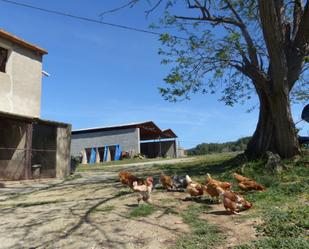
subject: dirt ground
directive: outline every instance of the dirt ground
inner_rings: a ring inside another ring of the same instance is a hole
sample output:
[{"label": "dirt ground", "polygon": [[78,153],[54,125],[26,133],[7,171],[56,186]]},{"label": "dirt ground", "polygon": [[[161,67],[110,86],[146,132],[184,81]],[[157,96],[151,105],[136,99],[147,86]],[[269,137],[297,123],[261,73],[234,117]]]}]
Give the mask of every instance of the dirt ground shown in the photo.
[{"label": "dirt ground", "polygon": [[[118,167],[112,168],[108,171],[82,172],[82,178],[63,182],[55,180],[14,184],[9,185],[5,188],[0,190],[0,210],[1,214],[0,227],[0,248],[66,248],[70,249],[85,248],[124,249],[137,248],[152,249],[169,248],[180,237],[190,232],[189,226],[183,223],[179,216],[169,211],[171,208],[181,210],[193,203],[180,201],[186,196],[186,193],[157,191],[152,194],[153,203],[158,207],[154,213],[147,217],[139,218],[132,218],[127,214],[136,207],[136,195],[120,185],[117,178]],[[227,244],[223,248],[228,248],[246,242],[255,238],[255,233],[253,225],[257,222],[253,220],[241,219],[235,216],[227,216],[221,205],[211,205],[211,210],[201,215],[200,219],[205,219],[217,225],[225,232]],[[134,172],[145,171],[144,166],[131,166],[126,168]],[[149,174],[153,173],[151,167],[147,168]]]}]

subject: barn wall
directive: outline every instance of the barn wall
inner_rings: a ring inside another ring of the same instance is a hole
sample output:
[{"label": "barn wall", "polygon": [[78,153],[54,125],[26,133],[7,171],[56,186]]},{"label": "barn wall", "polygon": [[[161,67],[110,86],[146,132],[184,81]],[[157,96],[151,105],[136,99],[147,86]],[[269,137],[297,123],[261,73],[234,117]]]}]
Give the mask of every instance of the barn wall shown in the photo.
[{"label": "barn wall", "polygon": [[102,147],[107,145],[111,145],[120,144],[122,151],[133,151],[136,153],[140,153],[139,138],[139,128],[131,128],[133,129],[128,129],[108,131],[98,132],[79,134],[72,134],[71,151],[72,156],[78,156],[83,149],[85,148]]}]

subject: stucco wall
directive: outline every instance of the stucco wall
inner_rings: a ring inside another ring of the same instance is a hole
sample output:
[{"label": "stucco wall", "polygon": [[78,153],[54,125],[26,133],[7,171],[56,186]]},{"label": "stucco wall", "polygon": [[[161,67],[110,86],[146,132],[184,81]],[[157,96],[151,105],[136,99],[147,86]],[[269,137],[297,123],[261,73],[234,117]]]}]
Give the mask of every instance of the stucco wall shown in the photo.
[{"label": "stucco wall", "polygon": [[82,134],[72,134],[71,151],[72,156],[78,156],[82,149],[86,148],[101,147],[108,145],[112,145],[119,144],[122,150],[127,151],[132,151],[132,150],[136,153],[140,153],[139,138],[139,129],[132,128],[134,129],[129,129],[110,131],[99,132]]},{"label": "stucco wall", "polygon": [[40,117],[41,88],[42,76],[42,56],[35,52],[13,43],[0,37],[0,47],[2,47],[9,50],[9,55],[6,67],[6,73],[0,72],[0,111],[33,117]]}]

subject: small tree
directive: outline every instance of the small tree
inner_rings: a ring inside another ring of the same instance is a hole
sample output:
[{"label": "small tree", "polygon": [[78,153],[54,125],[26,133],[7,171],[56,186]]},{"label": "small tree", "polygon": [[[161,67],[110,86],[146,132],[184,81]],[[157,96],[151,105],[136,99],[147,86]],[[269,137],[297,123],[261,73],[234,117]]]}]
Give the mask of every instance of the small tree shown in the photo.
[{"label": "small tree", "polygon": [[[187,0],[180,1],[170,0],[160,0],[153,3],[152,11],[162,4],[166,2],[164,16],[160,24],[169,27],[176,27],[185,39],[180,39],[167,33],[161,36],[161,40],[166,49],[160,49],[159,54],[165,57],[161,63],[173,65],[170,74],[164,79],[168,86],[160,89],[162,95],[169,101],[176,101],[183,98],[189,98],[191,93],[201,92],[206,93],[215,93],[218,89],[218,85],[223,85],[223,94],[221,100],[232,106],[237,102],[247,100],[254,94],[258,95],[259,105],[259,117],[256,129],[246,151],[249,157],[254,158],[262,156],[268,150],[278,154],[285,159],[300,153],[295,126],[292,119],[290,103],[293,96],[295,100],[305,100],[309,99],[308,79],[305,75],[309,60],[309,1],[295,0]],[[135,0],[130,3],[135,4],[139,0]]]}]

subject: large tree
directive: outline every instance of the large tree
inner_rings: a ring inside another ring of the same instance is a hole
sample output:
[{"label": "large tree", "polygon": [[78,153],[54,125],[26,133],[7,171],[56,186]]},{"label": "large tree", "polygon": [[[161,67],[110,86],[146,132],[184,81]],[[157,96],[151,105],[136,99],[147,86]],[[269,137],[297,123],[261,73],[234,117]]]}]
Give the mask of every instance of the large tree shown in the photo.
[{"label": "large tree", "polygon": [[[164,5],[164,16],[160,22],[162,26],[178,28],[177,37],[165,32],[160,38],[165,47],[158,52],[164,57],[162,64],[172,64],[171,73],[164,79],[167,85],[159,90],[167,100],[174,101],[185,98],[196,92],[213,93],[222,87],[222,99],[228,105],[250,98],[252,94],[257,95],[259,102],[259,117],[257,126],[246,152],[250,158],[261,157],[267,150],[277,153],[284,158],[289,158],[300,153],[296,130],[291,113],[291,98],[304,100],[309,99],[308,76],[306,79],[306,70],[308,65],[309,45],[309,1],[293,0],[166,0],[155,0],[151,9],[147,14]],[[130,4],[135,4],[141,1],[135,0]]]}]

